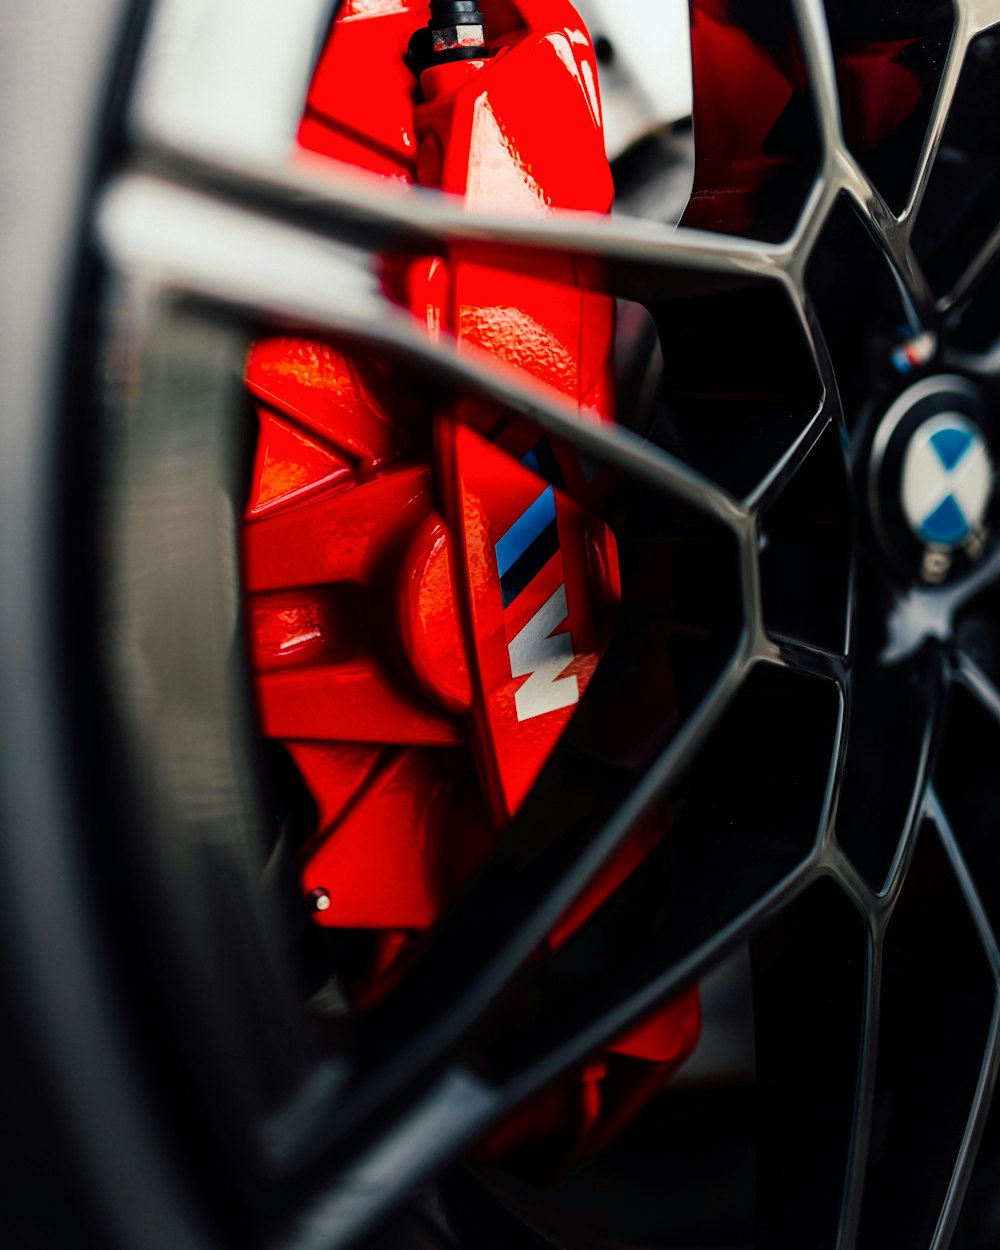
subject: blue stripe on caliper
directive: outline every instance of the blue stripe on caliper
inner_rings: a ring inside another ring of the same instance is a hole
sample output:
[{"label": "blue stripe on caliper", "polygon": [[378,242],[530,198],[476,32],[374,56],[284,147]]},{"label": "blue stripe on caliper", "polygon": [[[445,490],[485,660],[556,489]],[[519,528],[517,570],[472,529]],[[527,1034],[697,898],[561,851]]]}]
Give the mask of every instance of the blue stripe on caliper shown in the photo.
[{"label": "blue stripe on caliper", "polygon": [[549,486],[496,543],[496,556],[499,574],[502,578],[540,535],[555,520],[556,514],[553,486]]}]

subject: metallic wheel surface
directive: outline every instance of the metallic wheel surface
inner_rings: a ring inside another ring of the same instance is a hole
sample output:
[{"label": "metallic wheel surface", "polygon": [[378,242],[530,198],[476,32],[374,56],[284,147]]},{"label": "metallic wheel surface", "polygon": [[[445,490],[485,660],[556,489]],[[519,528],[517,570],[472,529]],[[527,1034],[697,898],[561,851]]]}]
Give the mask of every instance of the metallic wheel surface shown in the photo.
[{"label": "metallic wheel surface", "polygon": [[[309,82],[338,13],[327,0],[109,3],[76,14],[49,56],[46,1],[22,19],[23,58],[7,77],[10,164],[25,192],[3,209],[5,409],[13,415],[1,473],[4,690],[0,690],[0,888],[11,937],[0,984],[13,1007],[8,1070],[16,1246],[47,1246],[71,1229],[94,1246],[544,1250],[821,1247],[986,1250],[1000,1239],[1000,844],[1000,620],[996,466],[1000,452],[1000,7],[992,1],[693,0],[690,10],[693,119],[638,137],[622,96],[614,212],[473,210],[453,195],[304,161],[294,146]],[[345,1004],[336,976],[316,975],[315,923],[339,907],[335,884],[296,880],[302,781],[264,733],[251,664],[242,526],[257,437],[244,379],[249,349],[271,335],[316,340],[368,361],[511,461],[542,446],[531,471],[613,537],[621,588],[592,677],[496,840],[371,1002]],[[393,294],[386,272],[431,256],[527,277],[562,266],[586,296],[618,301],[618,421],[591,420],[554,388],[417,321]],[[598,1156],[541,1178],[482,1151],[482,1142],[699,985],[704,1013],[702,1045]],[[645,851],[591,906],[586,893],[642,829]]]}]

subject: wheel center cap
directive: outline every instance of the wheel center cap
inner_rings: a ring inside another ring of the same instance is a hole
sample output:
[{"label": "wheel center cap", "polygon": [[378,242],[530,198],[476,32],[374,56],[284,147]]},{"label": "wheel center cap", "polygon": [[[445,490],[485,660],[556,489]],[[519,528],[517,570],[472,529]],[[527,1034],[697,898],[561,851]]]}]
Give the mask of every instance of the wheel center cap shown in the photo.
[{"label": "wheel center cap", "polygon": [[993,463],[983,435],[975,425],[956,413],[948,413],[924,422],[911,436],[904,456],[901,480],[901,502],[906,519],[917,538],[929,546],[953,552],[982,531],[992,490]]},{"label": "wheel center cap", "polygon": [[985,547],[994,488],[994,461],[990,443],[992,428],[989,411],[981,392],[964,378],[943,376],[926,378],[900,395],[890,408],[876,434],[872,455],[871,499],[876,527],[898,561],[926,582],[939,582],[959,573],[980,557]]}]

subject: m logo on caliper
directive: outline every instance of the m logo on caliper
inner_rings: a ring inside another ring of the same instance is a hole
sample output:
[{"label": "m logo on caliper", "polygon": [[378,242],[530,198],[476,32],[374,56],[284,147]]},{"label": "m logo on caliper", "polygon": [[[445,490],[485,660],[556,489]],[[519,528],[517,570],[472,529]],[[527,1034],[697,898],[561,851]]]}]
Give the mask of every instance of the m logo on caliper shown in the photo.
[{"label": "m logo on caliper", "polygon": [[559,556],[560,585],[510,642],[508,647],[512,678],[528,677],[515,693],[515,704],[518,721],[523,721],[573,705],[579,701],[579,684],[576,675],[560,676],[575,657],[570,634],[551,635],[568,617],[568,608],[559,546],[554,489],[549,485],[497,542],[496,553],[504,609],[520,596],[553,556]]}]

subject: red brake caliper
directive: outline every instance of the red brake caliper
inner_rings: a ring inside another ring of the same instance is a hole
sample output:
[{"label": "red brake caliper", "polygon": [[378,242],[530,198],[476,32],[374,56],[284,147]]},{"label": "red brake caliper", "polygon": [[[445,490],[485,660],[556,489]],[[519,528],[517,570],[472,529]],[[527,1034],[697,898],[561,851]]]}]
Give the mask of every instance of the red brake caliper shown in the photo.
[{"label": "red brake caliper", "polygon": [[[373,931],[378,952],[351,989],[360,1007],[382,993],[407,950],[469,879],[531,786],[585,691],[611,630],[620,591],[612,533],[557,488],[575,475],[578,499],[594,469],[555,454],[543,438],[501,451],[470,428],[461,407],[437,409],[376,360],[313,341],[283,338],[255,343],[246,377],[259,412],[260,433],[244,535],[244,570],[262,731],[285,744],[317,805],[317,828],[304,847],[300,875],[318,925]],[[427,0],[347,0],[322,53],[298,137],[303,149],[404,182],[421,181],[463,196],[470,209],[546,214],[554,207],[608,212],[614,192],[604,151],[594,52],[580,20],[565,0],[484,0],[485,17],[436,3],[432,30]],[[580,288],[570,262],[546,260],[529,276],[454,257],[430,257],[387,270],[386,289],[435,335],[447,333],[541,380],[575,401],[584,420],[613,420],[613,299]],[[692,1050],[700,1027],[696,990],[669,1004],[598,1057],[589,1069],[511,1118],[484,1147],[493,1157],[529,1143],[552,1144],[564,1165],[598,1147]],[[648,842],[639,830],[548,940],[562,942],[646,856]]]}]

